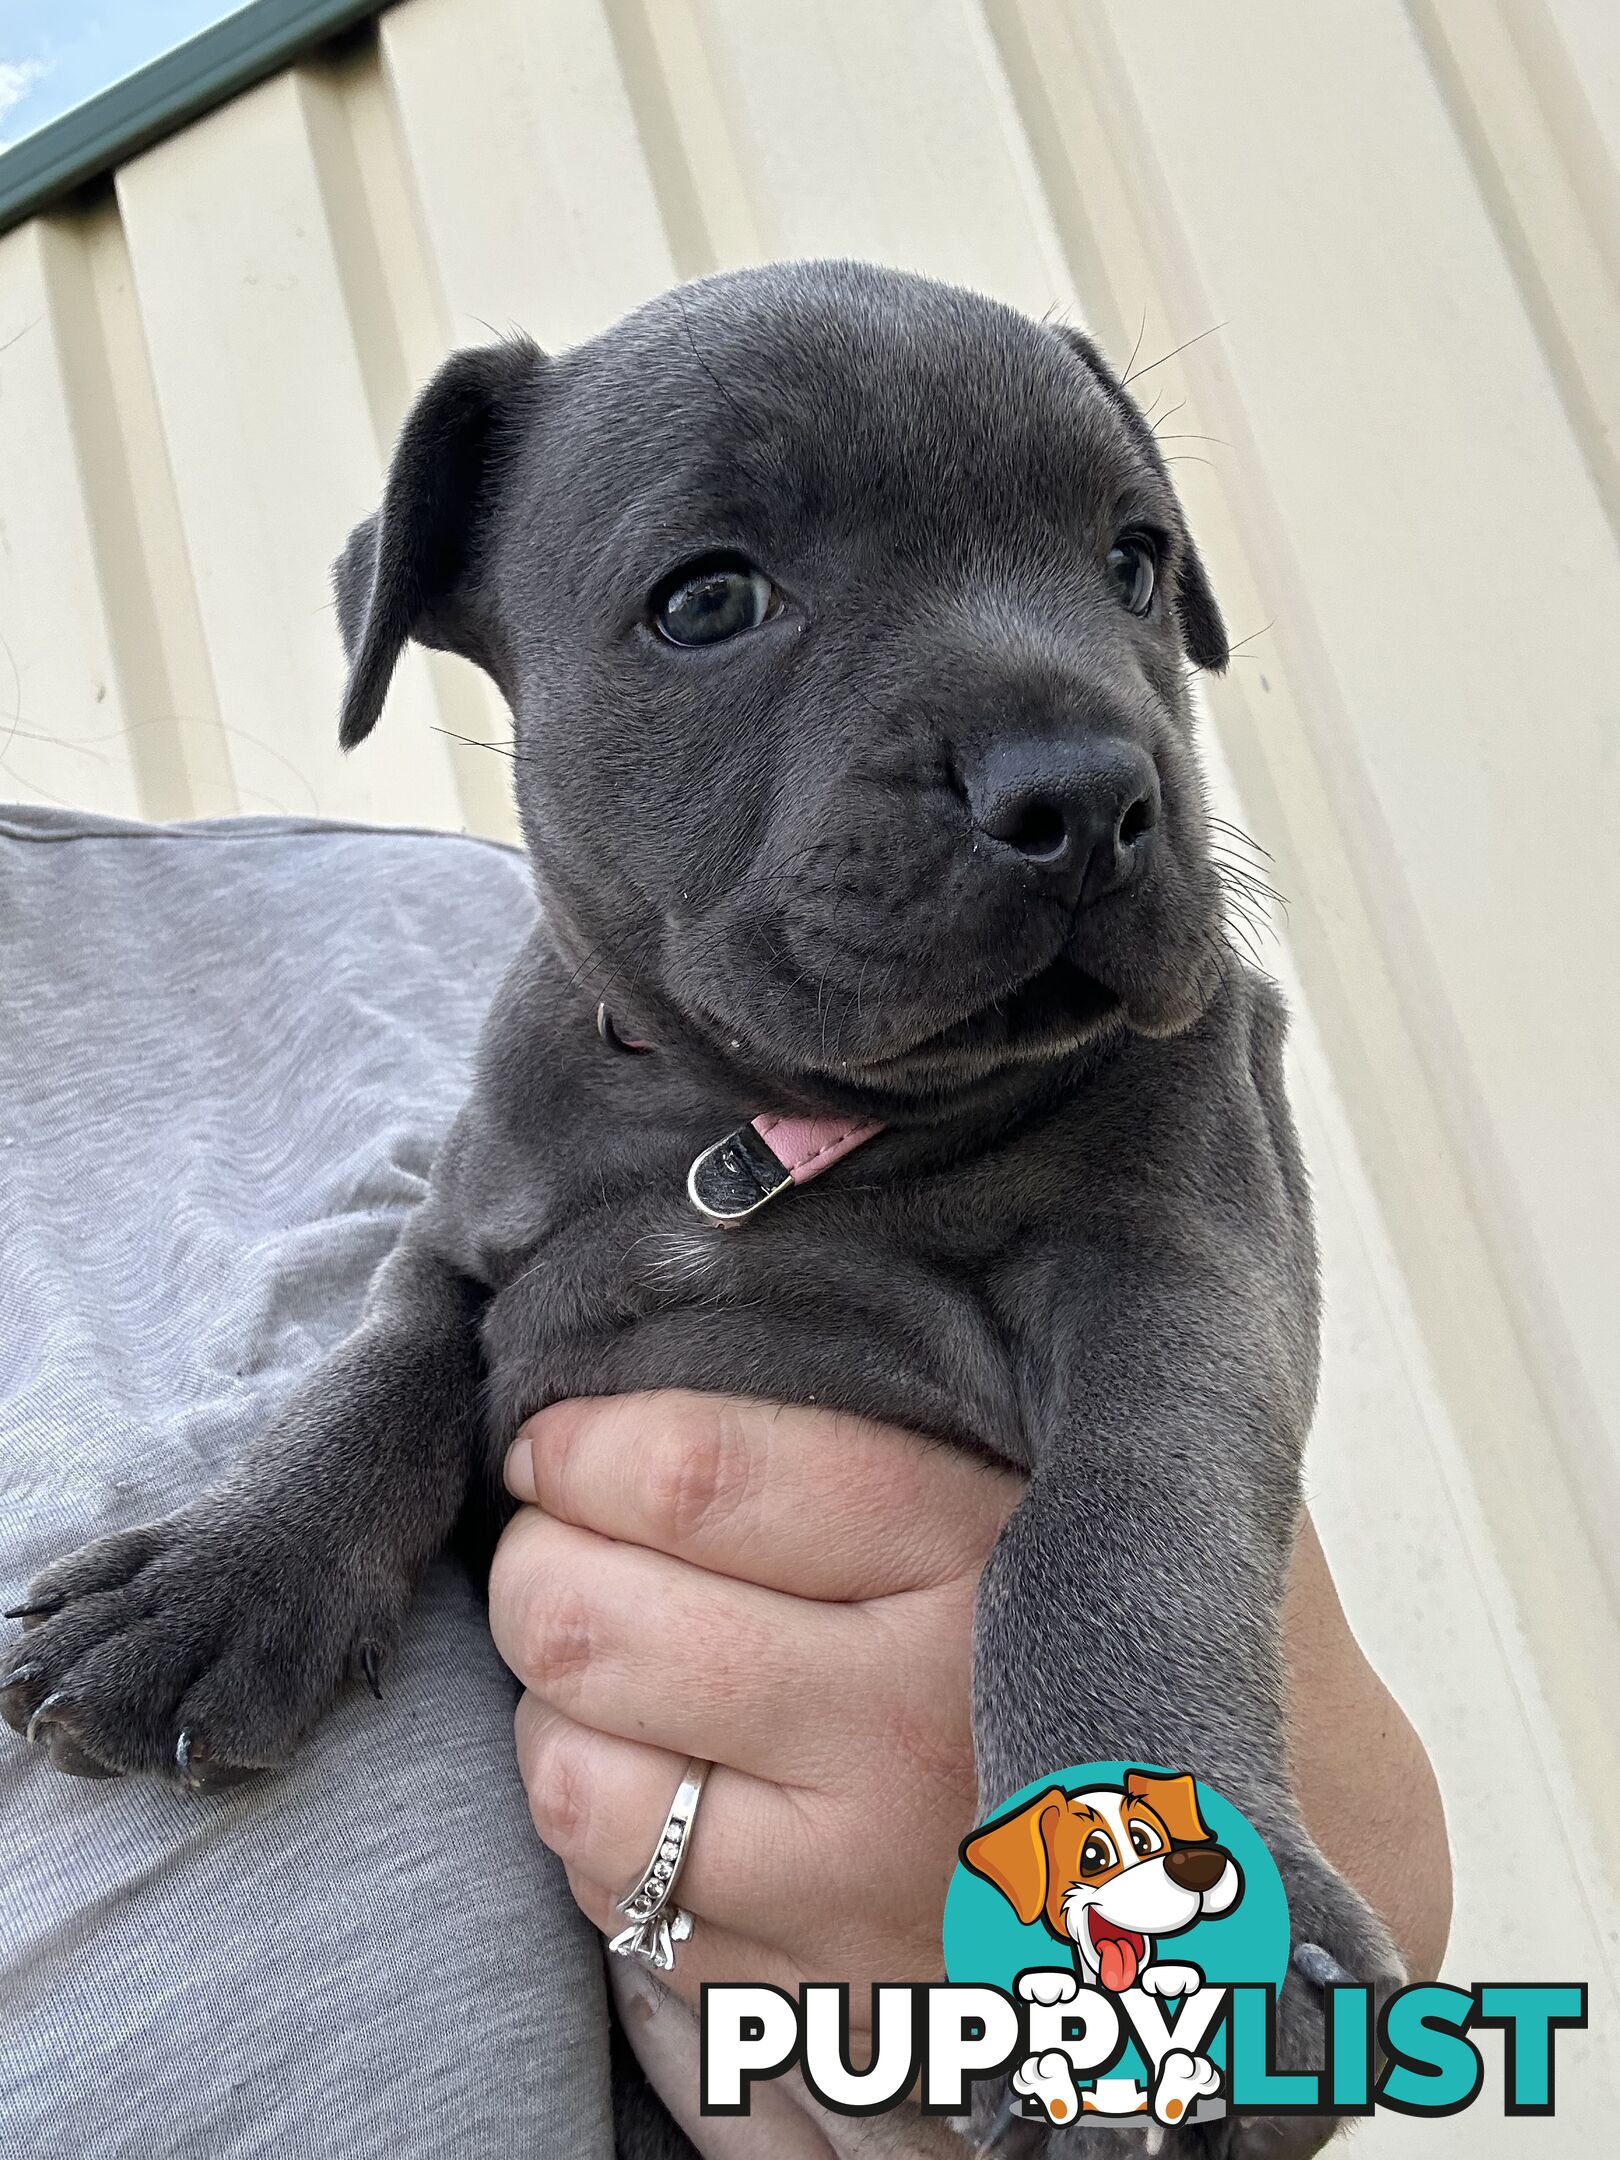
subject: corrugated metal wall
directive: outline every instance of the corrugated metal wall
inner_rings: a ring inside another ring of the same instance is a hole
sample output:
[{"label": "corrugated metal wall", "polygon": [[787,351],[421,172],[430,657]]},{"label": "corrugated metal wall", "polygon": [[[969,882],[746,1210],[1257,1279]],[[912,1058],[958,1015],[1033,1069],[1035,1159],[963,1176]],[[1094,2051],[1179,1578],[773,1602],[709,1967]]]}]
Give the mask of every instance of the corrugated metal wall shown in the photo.
[{"label": "corrugated metal wall", "polygon": [[1449,1797],[1460,1865],[1457,1976],[1591,1979],[1594,2035],[1570,2041],[1557,2124],[1376,2125],[1365,2150],[1549,2151],[1620,2104],[1611,2037],[1620,1845],[1616,1598],[1620,1048],[1612,950],[1620,924],[1620,709],[1611,656],[1620,614],[1620,18],[1612,0],[1073,0],[406,0],[363,32],[133,159],[100,189],[0,240],[0,792],[158,818],[275,809],[511,830],[502,758],[456,738],[502,738],[495,700],[459,662],[413,657],[379,738],[348,762],[333,746],[340,668],[325,567],[352,522],[375,503],[385,449],[415,386],[447,348],[514,323],[563,346],[673,279],[772,255],[852,252],[901,263],[1087,321],[1119,360],[1133,350],[1243,651],[1210,703],[1221,784],[1277,859],[1300,998],[1299,1091],[1322,1199],[1331,1292],[1328,1379],[1312,1483],[1353,1617],[1430,1740]]}]

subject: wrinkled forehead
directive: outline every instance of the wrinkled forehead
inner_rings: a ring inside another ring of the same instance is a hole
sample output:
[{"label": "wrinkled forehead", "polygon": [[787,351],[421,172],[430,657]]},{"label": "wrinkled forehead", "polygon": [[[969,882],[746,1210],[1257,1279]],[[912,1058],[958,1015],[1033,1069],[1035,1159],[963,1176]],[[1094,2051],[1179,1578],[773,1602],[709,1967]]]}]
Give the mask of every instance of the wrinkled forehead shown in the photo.
[{"label": "wrinkled forehead", "polygon": [[1171,516],[1169,490],[1108,393],[1058,334],[990,302],[918,281],[837,288],[716,281],[668,294],[572,358],[577,483],[602,513],[682,527],[713,526],[759,546],[799,542],[808,527],[825,536],[885,536],[910,544],[953,537],[982,545],[1042,526],[1066,535]]}]

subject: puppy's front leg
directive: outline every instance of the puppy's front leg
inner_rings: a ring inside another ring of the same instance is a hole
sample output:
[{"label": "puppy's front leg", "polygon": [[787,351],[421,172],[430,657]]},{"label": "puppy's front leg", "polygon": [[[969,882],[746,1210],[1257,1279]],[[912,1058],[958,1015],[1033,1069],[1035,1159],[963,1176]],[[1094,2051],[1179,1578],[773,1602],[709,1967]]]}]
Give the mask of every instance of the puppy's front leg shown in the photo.
[{"label": "puppy's front leg", "polygon": [[83,1776],[135,1773],[215,1783],[282,1762],[350,1674],[374,1686],[419,1575],[453,1529],[481,1437],[481,1365],[477,1328],[485,1293],[407,1235],[376,1278],[361,1327],[310,1374],[221,1485],[167,1519],[103,1538],[50,1568],[31,1585],[23,1611],[28,1629],[0,1683],[0,1714],[45,1746],[57,1767]]},{"label": "puppy's front leg", "polygon": [[[1314,1846],[1292,1795],[1285,1728],[1280,1615],[1300,1505],[1300,1456],[1315,1393],[1314,1305],[1309,1283],[1259,1249],[1237,1254],[1206,1239],[1187,1257],[1160,1249],[1150,1267],[1099,1248],[1069,1261],[1051,1319],[1051,1402],[1035,1411],[1036,1462],[1030,1490],[1000,1537],[981,1582],[975,1646],[975,1735],[985,1815],[1017,1788],[1075,1763],[1118,1760],[1197,1775],[1226,1795],[1251,1821],[1274,1855],[1286,1886],[1294,1944],[1316,1943],[1356,1980],[1383,1986],[1399,1973],[1398,1960],[1384,1928]],[[1320,1993],[1293,1971],[1280,2001],[1279,2056],[1286,2067],[1313,2068],[1322,2062]],[[1330,2133],[1330,2119],[1224,2130],[1222,2152],[1308,2152]]]}]

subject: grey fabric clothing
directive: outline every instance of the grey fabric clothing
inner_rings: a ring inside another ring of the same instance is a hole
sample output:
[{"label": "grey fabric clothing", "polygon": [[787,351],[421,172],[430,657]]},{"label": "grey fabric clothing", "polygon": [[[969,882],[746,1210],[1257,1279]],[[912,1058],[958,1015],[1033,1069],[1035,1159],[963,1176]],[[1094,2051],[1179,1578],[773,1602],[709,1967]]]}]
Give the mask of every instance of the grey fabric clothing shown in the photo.
[{"label": "grey fabric clothing", "polygon": [[[302,1371],[354,1322],[367,1281],[422,1189],[432,1149],[464,1093],[477,1026],[535,905],[520,855],[460,837],[267,819],[156,828],[33,809],[0,813],[0,1585],[10,1605],[38,1567],[92,1535],[172,1510],[213,1478],[265,1421]],[[422,2156],[606,2156],[611,2150],[601,1949],[528,1821],[509,1734],[514,1694],[466,1578],[441,1564],[414,1610],[381,1703],[353,1695],[319,1728],[290,1772],[223,1796],[68,1780],[0,1732],[0,2154],[4,2160]]]}]

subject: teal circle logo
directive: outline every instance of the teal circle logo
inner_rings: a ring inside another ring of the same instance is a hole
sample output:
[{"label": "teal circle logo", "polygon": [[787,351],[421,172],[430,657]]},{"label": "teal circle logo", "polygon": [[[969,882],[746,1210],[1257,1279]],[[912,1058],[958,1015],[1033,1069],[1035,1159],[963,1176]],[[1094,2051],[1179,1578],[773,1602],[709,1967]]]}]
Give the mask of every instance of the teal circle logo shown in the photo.
[{"label": "teal circle logo", "polygon": [[[1035,2007],[1057,2049],[1037,2050],[1012,2078],[1028,2112],[1060,2123],[1076,2113],[1194,2121],[1223,2112],[1226,2031],[1211,2031],[1206,2045],[1169,2050],[1151,2068],[1130,2035],[1143,2018],[1162,2018],[1181,2033],[1180,2013],[1200,1992],[1283,1983],[1291,1945],[1287,1901],[1277,1867],[1259,1834],[1223,1795],[1186,1770],[1119,1760],[1074,1765],[1025,1786],[963,1841],[943,1912],[943,1957],[950,1982],[992,1986]],[[1087,2024],[1121,2030],[1118,2053],[1076,2082],[1070,2044]],[[1163,2089],[1167,2061],[1187,2083],[1186,2093],[1167,2098]]]}]

